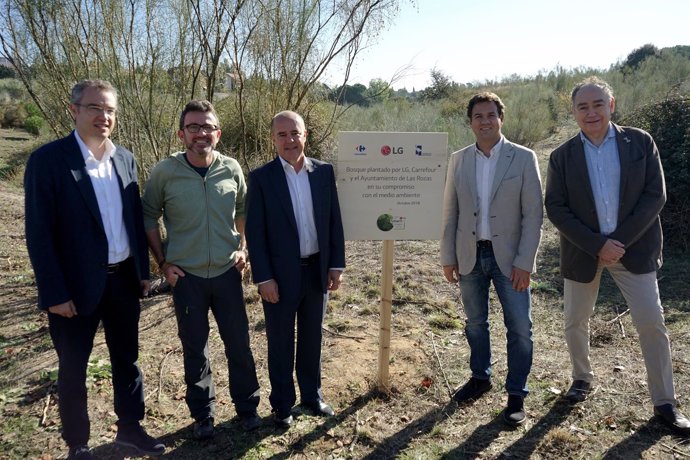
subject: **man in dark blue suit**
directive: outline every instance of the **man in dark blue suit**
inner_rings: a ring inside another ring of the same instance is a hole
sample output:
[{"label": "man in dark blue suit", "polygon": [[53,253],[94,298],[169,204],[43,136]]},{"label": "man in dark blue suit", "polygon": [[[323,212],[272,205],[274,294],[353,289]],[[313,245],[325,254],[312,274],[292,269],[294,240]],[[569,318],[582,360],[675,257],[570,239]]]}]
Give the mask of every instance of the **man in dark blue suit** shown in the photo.
[{"label": "man in dark blue suit", "polygon": [[116,125],[117,93],[110,83],[100,80],[85,80],[75,85],[72,91],[69,109],[75,121],[75,130],[68,136],[45,145],[33,152],[28,161],[25,174],[25,219],[27,247],[36,278],[39,308],[48,312],[50,334],[59,359],[58,384],[59,409],[62,423],[62,435],[68,446],[70,459],[92,459],[88,445],[90,425],[87,408],[86,371],[97,328],[102,321],[111,362],[115,412],[118,416],[116,444],[132,447],[147,455],[161,455],[166,447],[145,432],[139,423],[144,417],[143,377],[138,365],[138,325],[140,313],[139,297],[147,295],[149,287],[149,267],[135,160],[129,151],[112,143],[109,137]]},{"label": "man in dark blue suit", "polygon": [[[335,412],[323,399],[321,388],[321,356],[322,326],[329,290],[338,290],[345,265],[344,237],[333,167],[329,164],[304,156],[307,134],[302,117],[295,112],[285,111],[274,116],[271,126],[272,139],[278,154],[277,158],[250,173],[247,198],[246,224],[245,228],[253,277],[263,301],[267,335],[269,376],[272,389],[269,398],[277,425],[288,428],[293,421],[291,409],[297,399],[292,377],[295,370],[300,391],[301,404],[317,415],[332,416]],[[297,341],[295,354],[295,319],[297,323]]]}]

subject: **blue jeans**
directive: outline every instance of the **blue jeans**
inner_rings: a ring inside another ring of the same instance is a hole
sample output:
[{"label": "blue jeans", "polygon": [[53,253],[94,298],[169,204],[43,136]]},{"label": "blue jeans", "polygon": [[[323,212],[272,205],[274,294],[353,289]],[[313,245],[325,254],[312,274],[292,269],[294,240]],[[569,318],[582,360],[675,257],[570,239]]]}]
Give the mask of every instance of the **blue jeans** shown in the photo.
[{"label": "blue jeans", "polygon": [[491,366],[491,349],[488,317],[489,311],[489,286],[492,281],[502,306],[504,321],[507,331],[507,352],[508,370],[505,387],[508,394],[523,396],[528,395],[527,378],[531,368],[533,353],[531,307],[530,289],[518,293],[512,286],[512,282],[499,270],[492,248],[481,248],[477,247],[477,263],[469,274],[460,276],[460,289],[467,321],[465,330],[470,350],[470,366],[474,379],[489,379],[492,373]]}]

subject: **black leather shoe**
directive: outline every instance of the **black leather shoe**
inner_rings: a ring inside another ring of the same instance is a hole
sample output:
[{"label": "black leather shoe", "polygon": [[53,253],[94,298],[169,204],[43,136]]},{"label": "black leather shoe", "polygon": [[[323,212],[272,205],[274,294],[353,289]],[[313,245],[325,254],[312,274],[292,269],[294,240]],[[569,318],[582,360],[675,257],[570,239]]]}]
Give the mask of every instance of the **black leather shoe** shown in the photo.
[{"label": "black leather shoe", "polygon": [[290,428],[294,421],[293,417],[290,412],[274,411],[273,416],[274,423],[279,427],[285,429]]},{"label": "black leather shoe", "polygon": [[194,439],[199,440],[204,440],[209,439],[213,437],[215,433],[214,424],[214,417],[209,416],[194,423],[193,431],[193,435]]},{"label": "black leather shoe", "polygon": [[670,404],[659,405],[654,407],[654,414],[666,425],[679,434],[690,435],[690,422],[677,408]]},{"label": "black leather shoe", "polygon": [[334,416],[335,413],[331,406],[326,403],[322,400],[318,400],[313,402],[303,402],[302,405],[310,410],[314,415],[327,417]]},{"label": "black leather shoe", "polygon": [[576,403],[582,402],[586,400],[588,396],[592,389],[592,384],[583,380],[575,380],[565,395],[564,398],[571,402]]},{"label": "black leather shoe", "polygon": [[491,390],[492,385],[489,379],[479,379],[472,377],[459,389],[455,393],[452,398],[459,404],[467,403],[476,400],[485,393]]},{"label": "black leather shoe", "polygon": [[165,450],[165,445],[156,439],[148,435],[140,425],[137,423],[135,424],[125,425],[119,426],[115,440],[115,444],[136,449],[143,455],[155,456],[159,456],[163,454]]},{"label": "black leather shoe", "polygon": [[509,395],[508,398],[507,406],[503,413],[503,418],[505,423],[511,426],[518,426],[525,422],[527,418],[523,404],[524,398],[518,395]]},{"label": "black leather shoe", "polygon": [[262,421],[255,410],[250,412],[243,412],[238,414],[243,430],[246,432],[252,431],[258,428],[262,425]]},{"label": "black leather shoe", "polygon": [[93,458],[91,451],[87,445],[82,445],[80,446],[70,447],[67,459],[70,460],[92,460]]}]

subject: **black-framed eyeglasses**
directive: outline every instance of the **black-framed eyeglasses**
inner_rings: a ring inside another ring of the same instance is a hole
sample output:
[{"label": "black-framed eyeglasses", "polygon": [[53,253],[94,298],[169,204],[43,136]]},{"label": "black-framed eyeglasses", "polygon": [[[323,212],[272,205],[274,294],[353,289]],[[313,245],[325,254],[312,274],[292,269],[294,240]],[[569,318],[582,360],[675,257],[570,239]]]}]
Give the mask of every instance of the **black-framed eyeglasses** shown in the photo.
[{"label": "black-framed eyeglasses", "polygon": [[106,107],[98,106],[100,105],[90,104],[86,105],[78,103],[76,103],[73,105],[84,108],[89,115],[94,116],[98,116],[102,114],[109,116],[115,116],[117,112],[117,108]]},{"label": "black-framed eyeglasses", "polygon": [[198,125],[200,124],[189,124],[183,127],[191,133],[198,133],[203,130],[206,133],[213,133],[220,128],[216,126],[211,124]]}]

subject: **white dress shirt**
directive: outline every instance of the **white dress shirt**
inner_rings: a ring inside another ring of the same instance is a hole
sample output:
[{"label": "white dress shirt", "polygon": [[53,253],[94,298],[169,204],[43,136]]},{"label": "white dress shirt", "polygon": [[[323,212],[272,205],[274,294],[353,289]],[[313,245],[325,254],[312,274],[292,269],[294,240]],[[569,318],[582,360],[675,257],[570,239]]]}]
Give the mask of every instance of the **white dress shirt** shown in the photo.
[{"label": "white dress shirt", "polygon": [[101,217],[108,243],[108,263],[112,264],[120,262],[130,257],[130,250],[128,236],[124,224],[122,198],[116,172],[112,162],[112,156],[116,150],[115,146],[110,140],[106,138],[106,148],[101,160],[97,160],[75,130],[75,136],[85,162],[86,171],[89,176],[94,189]]},{"label": "white dress shirt", "polygon": [[314,218],[313,203],[308,174],[313,168],[311,160],[305,157],[303,166],[298,173],[283,157],[279,157],[285,173],[287,181],[293,209],[298,231],[300,247],[300,256],[304,258],[319,252],[318,239]]},{"label": "white dress shirt", "polygon": [[503,135],[500,140],[492,148],[488,157],[475,145],[476,159],[476,173],[477,193],[479,200],[479,214],[477,222],[477,240],[487,240],[491,241],[492,237],[490,225],[490,201],[492,188],[497,164],[501,149],[504,143]]}]

